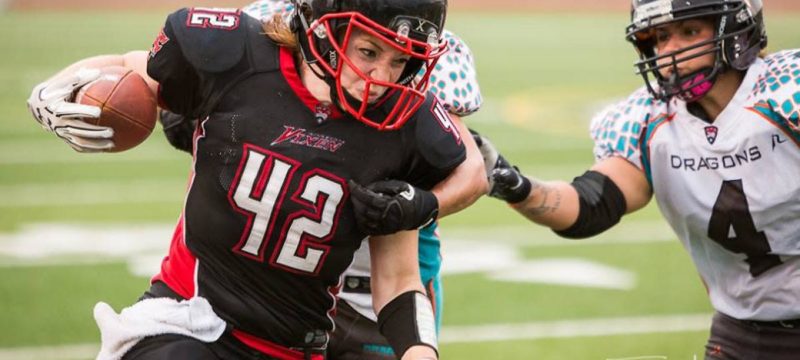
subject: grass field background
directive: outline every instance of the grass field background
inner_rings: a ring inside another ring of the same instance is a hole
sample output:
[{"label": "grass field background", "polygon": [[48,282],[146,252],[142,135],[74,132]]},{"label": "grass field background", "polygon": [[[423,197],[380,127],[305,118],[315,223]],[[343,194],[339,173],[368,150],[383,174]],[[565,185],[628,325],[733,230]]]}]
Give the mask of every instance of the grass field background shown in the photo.
[{"label": "grass field background", "polygon": [[[166,13],[80,13],[0,13],[0,48],[5,49],[0,61],[0,190],[0,325],[0,357],[23,358],[13,350],[98,343],[99,337],[90,312],[95,302],[103,299],[118,309],[132,302],[146,288],[148,278],[132,274],[124,257],[104,257],[90,252],[43,256],[13,256],[9,249],[27,241],[36,242],[43,229],[54,239],[50,248],[58,248],[59,228],[75,229],[168,227],[180,213],[190,157],[171,149],[158,129],[144,145],[123,154],[78,155],[54,137],[42,131],[28,113],[24,104],[32,87],[67,64],[90,55],[148,48]],[[493,13],[455,13],[448,17],[448,27],[464,38],[475,52],[485,107],[466,121],[492,139],[502,152],[526,173],[545,179],[569,179],[585,170],[593,162],[587,128],[592,112],[640,87],[640,78],[633,75],[634,49],[622,39],[627,17],[623,14]],[[524,260],[579,259],[623,270],[635,276],[634,286],[624,290],[551,284],[498,281],[479,270],[445,276],[446,300],[444,338],[448,329],[494,324],[512,325],[561,321],[712,313],[693,264],[661,219],[654,204],[622,221],[616,229],[598,239],[578,243],[557,239],[549,232],[530,224],[499,202],[484,198],[466,211],[441,221],[445,247],[476,243],[512,247]],[[443,359],[607,359],[651,355],[658,359],[691,359],[696,353],[700,358],[708,331],[696,330],[683,332],[553,337],[492,341],[446,342],[441,346]],[[772,50],[800,47],[799,14],[766,14]],[[136,243],[138,234],[124,239]]]}]

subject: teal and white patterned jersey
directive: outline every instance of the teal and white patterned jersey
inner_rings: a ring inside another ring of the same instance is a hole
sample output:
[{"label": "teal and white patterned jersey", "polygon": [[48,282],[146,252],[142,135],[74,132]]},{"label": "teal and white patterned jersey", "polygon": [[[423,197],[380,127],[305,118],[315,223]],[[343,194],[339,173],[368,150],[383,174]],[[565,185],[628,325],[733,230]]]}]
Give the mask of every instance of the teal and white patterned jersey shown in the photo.
[{"label": "teal and white patterned jersey", "polygon": [[676,99],[666,102],[654,101],[644,88],[637,91],[629,98],[608,108],[593,120],[591,133],[596,143],[595,156],[599,160],[614,156],[623,157],[640,168],[647,175],[661,211],[688,251],[708,289],[711,302],[716,310],[739,319],[771,321],[800,318],[800,129],[800,50],[788,50],[759,59],[749,68],[735,96],[713,123],[708,123],[687,112],[686,103]]},{"label": "teal and white patterned jersey", "polygon": [[[446,29],[442,35],[448,44],[448,52],[441,57],[431,74],[429,89],[451,113],[461,116],[467,116],[479,110],[483,101],[478,83],[474,60],[472,53],[463,40]],[[423,284],[429,287],[428,291],[433,293],[438,327],[441,323],[442,293],[439,278],[441,266],[440,244],[436,223],[420,230],[419,249],[420,272]],[[242,10],[253,17],[264,20],[268,20],[279,14],[287,21],[295,6],[288,0],[262,0],[251,3]],[[361,314],[376,321],[376,316],[372,308],[372,300],[369,294],[340,292],[339,296]],[[344,276],[369,276],[370,272],[369,250],[365,243],[355,254],[352,265],[345,271]],[[426,71],[422,68],[419,75]]]}]

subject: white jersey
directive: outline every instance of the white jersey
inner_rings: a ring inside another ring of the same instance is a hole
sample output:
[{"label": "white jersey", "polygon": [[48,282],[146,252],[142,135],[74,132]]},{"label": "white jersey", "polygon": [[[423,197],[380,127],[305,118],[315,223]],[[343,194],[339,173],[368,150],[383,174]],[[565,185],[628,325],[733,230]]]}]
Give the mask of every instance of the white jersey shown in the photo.
[{"label": "white jersey", "polygon": [[[429,89],[439,100],[449,112],[461,116],[467,116],[479,110],[483,101],[478,83],[474,59],[471,51],[459,37],[445,29],[442,36],[448,44],[448,51],[439,60],[431,74]],[[280,14],[288,24],[294,7],[290,0],[262,0],[254,2],[243,8],[244,13],[264,21]],[[420,239],[419,248],[422,256],[430,261],[420,264],[423,275],[433,276],[439,272],[440,265],[438,237],[428,236]],[[372,307],[372,299],[370,293],[362,293],[342,291],[338,296],[362,315],[377,322],[377,318]],[[343,278],[352,277],[370,277],[370,256],[368,244],[365,240],[354,256],[353,262],[343,274]],[[419,73],[424,74],[424,67]],[[343,286],[348,287],[347,282]]]},{"label": "white jersey", "polygon": [[644,88],[634,93],[630,98],[603,111],[592,123],[592,135],[596,142],[595,155],[599,161],[612,155],[624,157],[644,171],[652,186],[660,210],[689,253],[707,287],[712,304],[716,310],[739,319],[772,321],[800,318],[800,131],[797,126],[800,115],[800,50],[780,52],[758,60],[749,68],[741,85],[731,101],[713,123],[709,124],[688,112],[685,102],[675,99],[668,102],[655,101]]}]

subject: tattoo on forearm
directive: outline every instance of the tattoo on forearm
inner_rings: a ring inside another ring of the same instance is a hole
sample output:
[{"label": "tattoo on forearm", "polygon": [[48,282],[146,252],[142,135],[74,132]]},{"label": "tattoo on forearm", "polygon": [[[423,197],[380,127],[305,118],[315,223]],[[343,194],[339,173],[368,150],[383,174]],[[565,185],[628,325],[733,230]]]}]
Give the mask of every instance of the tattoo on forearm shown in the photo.
[{"label": "tattoo on forearm", "polygon": [[527,215],[532,216],[540,216],[550,212],[554,212],[560,207],[562,195],[558,189],[550,187],[541,183],[534,181],[532,184],[532,193],[539,191],[540,193],[541,201],[526,208]]}]

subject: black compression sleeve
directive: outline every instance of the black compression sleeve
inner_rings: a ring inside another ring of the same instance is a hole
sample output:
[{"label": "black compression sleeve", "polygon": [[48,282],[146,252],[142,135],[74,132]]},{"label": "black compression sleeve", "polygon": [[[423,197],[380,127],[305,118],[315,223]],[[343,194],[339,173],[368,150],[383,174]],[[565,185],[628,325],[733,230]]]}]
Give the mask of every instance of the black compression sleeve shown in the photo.
[{"label": "black compression sleeve", "polygon": [[422,345],[430,347],[438,353],[433,310],[429,299],[422,293],[415,291],[408,291],[398,296],[383,307],[378,315],[378,324],[380,333],[386,338],[392,347],[398,359],[411,347],[417,345]]},{"label": "black compression sleeve", "polygon": [[588,171],[573,180],[572,185],[579,194],[579,214],[575,223],[567,229],[554,232],[563,237],[577,239],[590,237],[599,234],[617,224],[626,211],[626,202],[623,194],[614,182],[605,175],[595,171]]}]

